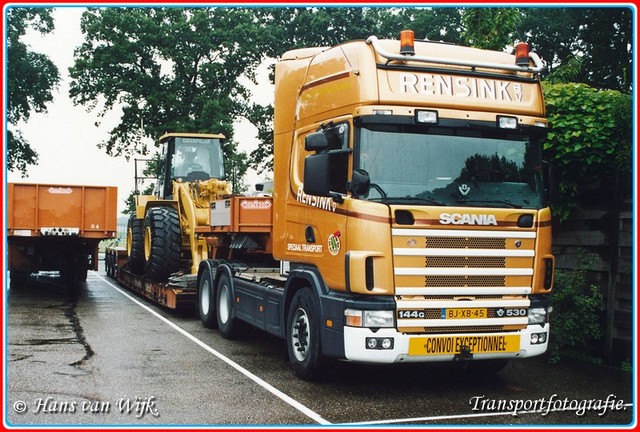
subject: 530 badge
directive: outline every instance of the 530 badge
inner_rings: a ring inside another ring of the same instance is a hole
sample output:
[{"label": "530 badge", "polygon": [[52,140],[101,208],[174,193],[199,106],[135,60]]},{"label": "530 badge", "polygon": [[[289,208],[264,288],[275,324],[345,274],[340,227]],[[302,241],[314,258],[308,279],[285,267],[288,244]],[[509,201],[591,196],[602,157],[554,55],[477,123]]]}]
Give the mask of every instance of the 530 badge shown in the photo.
[{"label": "530 badge", "polygon": [[495,310],[495,313],[497,317],[523,317],[527,316],[527,309],[523,308],[511,309],[499,308]]}]

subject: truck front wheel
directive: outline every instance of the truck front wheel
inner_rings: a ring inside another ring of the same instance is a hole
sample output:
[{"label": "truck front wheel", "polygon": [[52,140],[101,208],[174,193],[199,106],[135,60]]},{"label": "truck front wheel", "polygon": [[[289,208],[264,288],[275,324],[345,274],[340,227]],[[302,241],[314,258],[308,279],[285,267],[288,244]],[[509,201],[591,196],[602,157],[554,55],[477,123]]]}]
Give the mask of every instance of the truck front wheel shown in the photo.
[{"label": "truck front wheel", "polygon": [[176,209],[172,207],[152,207],[147,213],[145,218],[144,241],[144,251],[146,263],[145,268],[147,277],[154,281],[161,281],[179,270],[181,247],[181,231],[178,213]]},{"label": "truck front wheel", "polygon": [[317,378],[322,369],[325,359],[322,353],[320,338],[320,312],[317,300],[310,288],[305,287],[295,293],[290,306],[287,320],[286,335],[286,341],[289,359],[294,373],[297,377],[306,380]]}]

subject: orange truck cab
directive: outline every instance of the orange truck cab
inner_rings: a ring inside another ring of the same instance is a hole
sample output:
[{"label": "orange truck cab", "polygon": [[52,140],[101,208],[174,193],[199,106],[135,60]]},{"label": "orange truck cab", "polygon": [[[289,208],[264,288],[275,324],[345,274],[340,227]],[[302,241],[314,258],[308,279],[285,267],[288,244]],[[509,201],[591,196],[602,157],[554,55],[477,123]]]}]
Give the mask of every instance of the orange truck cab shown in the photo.
[{"label": "orange truck cab", "polygon": [[429,41],[379,40],[372,36],[366,41],[350,41],[337,47],[300,49],[285,53],[276,66],[273,254],[277,259],[290,262],[290,285],[319,284],[315,291],[320,307],[321,345],[325,354],[353,361],[373,363],[414,362],[450,360],[493,360],[483,364],[502,365],[510,358],[535,356],[546,352],[549,335],[549,306],[547,296],[552,289],[554,261],[551,251],[551,214],[547,204],[553,192],[553,174],[541,160],[541,141],[548,130],[540,81],[541,60],[520,44],[517,56]]}]

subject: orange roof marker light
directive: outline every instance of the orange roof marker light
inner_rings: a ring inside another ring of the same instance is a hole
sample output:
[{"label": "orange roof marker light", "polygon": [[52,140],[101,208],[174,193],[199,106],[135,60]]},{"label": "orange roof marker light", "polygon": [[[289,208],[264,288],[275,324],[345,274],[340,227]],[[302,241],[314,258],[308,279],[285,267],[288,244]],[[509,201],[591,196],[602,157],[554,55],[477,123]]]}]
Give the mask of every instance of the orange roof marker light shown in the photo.
[{"label": "orange roof marker light", "polygon": [[468,67],[473,69],[478,68],[483,68],[504,71],[511,71],[535,74],[539,74],[543,70],[544,66],[542,61],[536,53],[528,51],[528,44],[526,49],[520,48],[525,55],[520,58],[513,64],[508,64],[501,62],[489,62],[472,59],[459,58],[455,59],[450,57],[447,58],[415,54],[413,31],[409,30],[401,31],[400,39],[401,43],[400,52],[391,52],[386,50],[380,40],[375,36],[370,36],[365,42],[370,45],[379,56],[386,58],[389,62],[394,61],[405,62],[409,61],[413,62],[442,64],[446,65]]},{"label": "orange roof marker light", "polygon": [[530,56],[528,43],[524,42],[519,42],[521,43],[516,44],[515,51],[515,55],[516,59],[515,61],[516,65],[521,66],[529,66],[529,60]]},{"label": "orange roof marker light", "polygon": [[414,40],[414,31],[410,30],[403,30],[400,34],[400,54],[412,56],[415,55]]}]

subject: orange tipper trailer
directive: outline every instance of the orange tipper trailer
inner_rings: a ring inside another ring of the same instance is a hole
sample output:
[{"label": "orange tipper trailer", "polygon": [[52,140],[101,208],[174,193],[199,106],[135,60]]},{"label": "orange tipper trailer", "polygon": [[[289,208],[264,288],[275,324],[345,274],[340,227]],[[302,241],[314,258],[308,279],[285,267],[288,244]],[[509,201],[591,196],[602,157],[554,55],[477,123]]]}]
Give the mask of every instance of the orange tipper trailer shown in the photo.
[{"label": "orange tipper trailer", "polygon": [[[512,359],[539,355],[547,351],[554,258],[551,252],[551,215],[548,204],[556,188],[554,170],[542,161],[541,141],[548,130],[539,76],[541,59],[519,43],[515,55],[428,41],[417,41],[409,30],[398,40],[361,39],[332,47],[305,48],[285,52],[275,66],[273,197],[231,197],[222,177],[215,177],[223,161],[219,158],[183,171],[173,165],[180,152],[195,153],[219,146],[219,142],[176,132],[162,138],[166,160],[156,197],[140,197],[137,213],[130,223],[128,250],[108,255],[107,272],[119,278],[134,272],[132,263],[137,262],[137,276],[126,283],[159,303],[178,306],[189,296],[196,301],[201,322],[231,339],[248,323],[285,340],[288,358],[296,377],[312,379],[322,372],[326,358],[365,363],[390,363],[452,361],[487,370],[498,370]],[[149,288],[141,282],[158,274],[157,268],[172,276]]]},{"label": "orange tipper trailer", "polygon": [[116,234],[117,216],[117,188],[109,186],[86,186],[18,183],[8,183],[8,196],[7,232],[9,251],[9,269],[12,288],[22,284],[31,273],[42,271],[58,271],[65,282],[72,283],[86,280],[88,269],[98,270],[98,245],[100,241],[114,238]]}]

